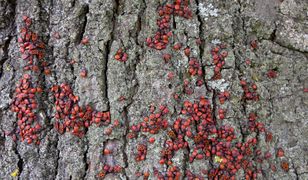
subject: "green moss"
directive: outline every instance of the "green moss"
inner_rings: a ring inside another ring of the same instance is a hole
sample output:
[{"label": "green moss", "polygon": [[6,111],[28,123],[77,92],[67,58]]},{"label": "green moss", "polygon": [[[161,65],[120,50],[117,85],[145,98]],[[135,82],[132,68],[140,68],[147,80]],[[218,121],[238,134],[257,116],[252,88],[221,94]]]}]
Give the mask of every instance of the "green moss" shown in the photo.
[{"label": "green moss", "polygon": [[256,21],[252,26],[251,29],[252,27],[252,32],[256,34],[258,34],[258,31],[259,33],[262,29],[263,25],[260,21]]}]

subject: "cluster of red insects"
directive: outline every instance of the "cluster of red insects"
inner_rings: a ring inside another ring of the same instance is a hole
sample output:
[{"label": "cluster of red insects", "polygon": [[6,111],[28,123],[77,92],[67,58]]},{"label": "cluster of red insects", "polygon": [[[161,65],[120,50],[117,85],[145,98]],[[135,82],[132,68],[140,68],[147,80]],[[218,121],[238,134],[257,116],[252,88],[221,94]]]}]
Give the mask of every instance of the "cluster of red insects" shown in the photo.
[{"label": "cluster of red insects", "polygon": [[[201,66],[201,65],[196,58],[192,57],[191,57],[189,61],[189,66],[188,71],[191,77],[192,76],[197,76],[196,85],[199,86],[203,85],[204,84],[203,77],[203,72]],[[184,88],[187,93],[188,91],[188,94],[191,94],[192,90],[188,87],[187,81],[185,81],[184,84]],[[188,49],[183,50],[185,51]],[[188,54],[187,56],[189,56]]]},{"label": "cluster of red insects", "polygon": [[27,143],[30,144],[35,141],[36,145],[40,143],[39,137],[39,133],[41,129],[41,126],[39,122],[37,117],[36,112],[38,108],[38,104],[36,100],[36,94],[38,93],[42,93],[42,88],[38,87],[33,87],[31,82],[31,78],[30,75],[26,74],[20,79],[20,84],[17,85],[15,92],[15,96],[13,100],[13,102],[11,106],[11,110],[17,114],[18,121],[17,122],[18,128],[17,132],[20,136],[22,141],[26,140]]},{"label": "cluster of red insects", "polygon": [[231,94],[227,91],[226,91],[219,93],[219,95],[218,96],[220,104],[224,104],[225,101],[229,99],[230,95]]},{"label": "cluster of red insects", "polygon": [[[189,161],[191,163],[196,160],[206,159],[209,160],[213,167],[208,170],[204,170],[202,173],[207,175],[209,179],[235,179],[236,174],[241,168],[245,173],[245,179],[256,179],[258,173],[261,173],[261,167],[255,163],[261,163],[271,157],[270,152],[263,152],[257,148],[258,139],[255,136],[242,142],[236,141],[235,129],[231,126],[221,125],[217,123],[214,110],[209,100],[202,96],[199,100],[194,102],[184,101],[183,108],[173,122],[173,124],[169,124],[165,117],[169,111],[165,106],[160,106],[159,111],[155,113],[155,108],[151,105],[150,112],[151,114],[143,119],[143,122],[132,125],[128,134],[128,138],[136,138],[139,132],[155,134],[165,130],[170,138],[165,141],[165,146],[161,152],[161,158],[159,162],[162,165],[166,164],[168,168],[166,172],[160,172],[156,169],[153,170],[155,176],[159,179],[179,179],[182,175],[178,167],[174,166],[172,160],[176,152],[180,149],[190,150]],[[159,9],[159,13],[162,18],[158,19],[158,23],[159,30],[153,38],[147,38],[146,42],[148,46],[159,50],[165,49],[168,42],[168,37],[171,35],[169,22],[172,9],[176,7],[172,5],[167,5]],[[225,59],[228,55],[225,44],[214,45],[211,51],[213,62],[215,66],[213,80],[221,79],[221,70],[225,64]],[[197,82],[197,86],[201,86],[204,83],[202,79],[203,73],[201,65],[196,58],[190,57],[190,50],[188,47],[184,49],[184,53],[189,59],[188,73],[192,76],[201,77]],[[266,133],[267,140],[268,144],[272,139],[268,137],[271,133],[266,130],[263,123],[257,121],[257,115],[254,113],[250,113],[246,126],[247,133],[255,132]],[[241,80],[241,84],[244,91],[243,99],[258,101],[259,97],[256,84],[252,84],[250,88],[245,80]],[[224,104],[230,97],[230,93],[227,91],[218,93],[218,97],[220,104]],[[184,82],[184,93],[188,95],[193,94],[193,89],[190,85],[190,80],[186,79]],[[144,157],[140,158],[141,152],[146,152],[146,148],[145,144],[141,144],[143,148],[138,148],[136,161],[144,160]],[[203,179],[200,175],[195,175],[188,170],[185,174],[188,179]],[[226,110],[218,108],[217,115],[220,120],[225,119]],[[172,57],[171,54],[164,54],[163,58],[166,63],[170,61]],[[182,44],[176,42],[172,48],[177,51],[181,49]],[[282,162],[281,167],[287,172],[288,162]],[[285,156],[281,147],[277,153],[277,157]],[[153,143],[156,139],[153,137],[149,137],[149,143]],[[144,179],[148,179],[149,173],[144,171]],[[169,72],[168,79],[172,79],[174,74]],[[252,42],[252,48],[257,48],[256,42]],[[174,98],[179,101],[179,94],[175,94]],[[276,165],[272,165],[273,169]],[[141,175],[137,171],[136,174]],[[163,112],[164,108],[166,112]]]},{"label": "cluster of red insects", "polygon": [[[78,105],[79,97],[74,95],[72,90],[68,84],[64,83],[60,85],[55,85],[51,88],[51,92],[54,93],[55,101],[55,119],[54,126],[60,133],[69,132],[80,137],[84,135],[85,129],[94,123],[98,125],[109,125],[111,120],[109,112],[99,112],[94,110],[88,104],[84,109]],[[11,110],[17,114],[18,121],[17,122],[18,128],[16,132],[20,135],[22,141],[26,140],[30,145],[33,141],[38,145],[40,142],[39,137],[41,129],[41,126],[37,119],[38,102],[36,99],[38,93],[42,93],[44,90],[40,87],[34,87],[29,74],[25,74],[20,81],[20,83],[16,88],[14,97],[11,106]],[[44,59],[44,55],[45,43],[38,41],[38,35],[30,31],[31,20],[28,16],[23,16],[23,20],[25,24],[25,27],[21,28],[20,37],[17,39],[20,44],[20,51],[22,54],[22,59],[27,61],[27,64],[24,68],[25,71],[30,70],[33,72],[40,72],[43,67],[44,71],[44,75],[48,75],[52,72],[47,67],[47,63]],[[84,68],[79,75],[86,78],[87,72]],[[87,40],[83,40],[81,43],[86,44]],[[108,135],[113,131],[109,130]]]},{"label": "cluster of red insects", "polygon": [[21,28],[20,33],[18,40],[20,48],[20,52],[22,53],[22,56],[21,56],[23,60],[28,61],[26,66],[24,66],[24,70],[31,70],[34,72],[38,72],[40,71],[40,67],[44,68],[44,74],[48,76],[51,72],[49,68],[47,67],[48,63],[44,60],[44,53],[45,45],[44,43],[39,41],[38,39],[38,35],[35,33],[29,30],[29,28],[31,24],[31,20],[28,16],[23,16],[24,24],[25,22],[25,27]]},{"label": "cluster of red insects", "polygon": [[[164,174],[156,170],[155,172],[154,170],[154,175],[159,179],[175,179],[177,180],[181,178],[181,173],[179,168],[175,166],[171,166],[173,167],[169,167],[167,171]],[[187,177],[189,177],[188,175]]]},{"label": "cluster of red insects", "polygon": [[214,74],[213,79],[220,79],[221,77],[221,70],[225,63],[225,59],[228,55],[228,52],[225,50],[226,46],[225,44],[220,44],[222,45],[217,46],[213,48],[212,48],[211,52],[213,60],[213,62],[215,66],[214,70]]},{"label": "cluster of red insects", "polygon": [[[248,139],[244,142],[237,142],[234,128],[230,126],[219,126],[214,116],[210,101],[204,97],[200,97],[199,101],[189,102],[191,101],[184,101],[183,108],[177,117],[171,125],[165,124],[162,126],[157,126],[157,122],[163,122],[161,115],[165,107],[160,108],[159,112],[155,113],[152,106],[150,110],[151,114],[147,117],[145,117],[143,122],[131,126],[131,131],[128,136],[130,139],[136,137],[140,131],[152,134],[156,134],[161,130],[166,130],[170,139],[165,142],[165,146],[162,151],[159,163],[167,165],[174,170],[169,169],[165,172],[154,173],[158,179],[163,179],[166,177],[176,178],[182,175],[173,164],[172,159],[177,150],[184,149],[190,149],[189,162],[191,163],[196,160],[207,159],[214,165],[212,169],[203,171],[211,179],[234,179],[237,172],[242,168],[245,173],[246,179],[256,179],[258,173],[262,171],[256,163],[261,163],[272,156],[269,152],[262,153],[260,149],[257,149],[257,138],[252,138]],[[256,131],[261,133],[265,131],[264,124],[257,121],[257,114],[251,113],[248,119],[250,132]],[[186,172],[186,176],[190,179],[198,177],[200,175],[195,175],[190,172]],[[283,150],[279,148],[276,156],[279,157],[285,156]],[[282,162],[281,166],[287,171],[286,162]],[[138,152],[147,148],[142,143],[142,148],[138,148]],[[229,92],[220,93],[228,98]],[[136,161],[144,160],[144,158],[138,158]],[[151,136],[148,141],[153,140]],[[164,114],[168,113],[167,109]],[[220,119],[224,119],[222,116]]]},{"label": "cluster of red insects", "polygon": [[190,58],[189,63],[189,68],[188,70],[190,75],[192,76],[199,75],[197,76],[202,76],[203,74],[202,69],[199,62],[198,62],[196,58]]},{"label": "cluster of red insects", "polygon": [[126,62],[128,57],[127,53],[123,52],[122,48],[121,48],[119,49],[118,49],[114,57],[115,59],[116,60],[122,62]]},{"label": "cluster of red insects", "polygon": [[[40,142],[40,136],[41,126],[37,116],[38,108],[38,100],[37,102],[38,93],[42,93],[43,89],[37,85],[34,84],[30,75],[28,74],[24,74],[16,88],[13,100],[11,104],[11,110],[17,114],[17,123],[18,127],[16,133],[18,133],[22,141],[26,140],[28,144],[34,143],[39,144]],[[44,68],[44,73],[49,76],[50,71],[47,67],[47,63],[44,59],[44,51],[45,47],[44,43],[38,40],[38,35],[30,30],[31,23],[31,19],[27,16],[23,16],[23,21],[25,26],[21,28],[20,32],[20,36],[18,37],[19,49],[22,55],[21,57],[25,62],[26,60],[26,64],[23,68],[24,71],[31,71],[36,73],[40,73],[40,67]],[[15,140],[15,135],[13,135],[13,136]]]},{"label": "cluster of red insects", "polygon": [[[147,46],[154,48],[158,50],[161,50],[166,48],[169,42],[169,39],[172,35],[170,22],[172,14],[174,16],[179,16],[188,19],[192,17],[192,13],[190,9],[188,8],[189,0],[175,0],[173,4],[167,4],[163,6],[158,8],[158,13],[160,17],[161,18],[157,19],[157,23],[158,29],[154,36],[155,37],[148,37],[146,40]],[[177,48],[181,48],[179,47],[174,47]]]},{"label": "cluster of red insects", "polygon": [[[105,177],[107,174],[112,173],[120,173],[123,169],[124,168],[119,165],[113,165],[113,164],[111,165],[106,162],[106,159],[105,160],[105,162],[103,162],[103,167],[99,173],[98,172],[97,177],[101,179]],[[113,156],[113,147],[109,147],[111,148],[105,148],[103,151],[104,158],[107,158],[111,156]],[[119,125],[117,124],[117,123],[113,125],[115,126]]]},{"label": "cluster of red insects", "polygon": [[169,111],[169,109],[168,108],[164,106],[160,106],[159,108],[159,112],[155,113],[154,114],[155,108],[154,106],[151,106],[150,111],[153,114],[150,114],[150,116],[144,118],[144,121],[135,125],[132,125],[130,128],[131,132],[128,135],[129,138],[135,138],[138,132],[142,131],[143,132],[148,132],[151,134],[158,134],[161,129],[166,129],[168,126],[167,118],[166,120],[164,117]]},{"label": "cluster of red insects", "polygon": [[72,90],[68,84],[64,83],[60,85],[55,85],[51,88],[51,92],[53,92],[56,99],[55,103],[55,107],[56,111],[55,116],[56,121],[53,126],[61,133],[68,132],[72,132],[74,135],[82,137],[84,134],[84,130],[94,123],[98,125],[106,125],[110,124],[110,112],[99,112],[94,110],[91,106],[87,105],[86,108],[83,108],[78,105],[79,97],[74,95]]},{"label": "cluster of red insects", "polygon": [[[245,126],[243,127],[243,131],[257,132],[257,131],[261,132],[265,132],[265,128],[263,123],[259,122],[256,121],[258,117],[257,117],[256,113],[250,113],[248,119],[249,120],[245,122]],[[270,140],[270,138],[268,142],[272,141]]]},{"label": "cluster of red insects", "polygon": [[[160,106],[156,112],[154,106],[150,107],[150,115],[144,118],[142,122],[131,126],[128,138],[136,138],[140,132],[152,134],[157,134],[162,131],[166,131],[169,138],[165,143],[159,163],[168,167],[166,172],[160,172],[154,168],[154,175],[159,179],[180,179],[182,175],[179,168],[173,165],[172,159],[177,151],[181,149],[189,150],[189,163],[207,158],[212,165],[212,169],[201,171],[211,179],[235,179],[235,175],[240,169],[244,170],[246,179],[255,179],[262,169],[256,163],[261,163],[272,156],[269,152],[262,153],[257,147],[257,138],[251,138],[241,142],[237,142],[234,127],[221,125],[217,123],[214,110],[209,100],[202,96],[197,101],[184,101],[182,109],[171,125],[166,118],[170,110],[165,106]],[[78,105],[79,98],[73,94],[72,90],[68,84],[64,83],[60,85],[55,85],[50,89],[55,98],[55,119],[54,126],[60,133],[69,132],[77,136],[82,137],[89,126],[94,123],[98,125],[109,125],[111,120],[109,112],[99,112],[94,110],[89,106],[83,108]],[[12,111],[17,113],[19,132],[23,142],[24,138],[29,144],[33,142],[39,145],[39,134],[41,127],[37,120],[36,111],[38,104],[35,98],[37,93],[42,93],[43,89],[39,87],[33,87],[31,83],[31,77],[25,73],[16,89],[16,93],[11,107]],[[173,4],[167,4],[157,10],[160,16],[157,22],[158,30],[154,37],[147,38],[146,42],[149,47],[161,50],[166,48],[171,34],[170,21],[171,15],[184,17],[188,19],[192,17],[192,13],[188,8],[188,0],[175,0]],[[21,36],[18,40],[23,60],[28,60],[28,65],[23,69],[39,72],[41,66],[46,76],[51,73],[43,59],[44,43],[38,42],[36,33],[29,32],[28,28],[31,24],[31,20],[25,16],[23,16],[26,27],[21,29]],[[225,63],[225,59],[228,54],[225,45],[216,45],[211,51],[213,62],[215,66],[213,79],[221,79],[221,70]],[[256,113],[250,113],[246,126],[247,132],[266,132],[266,142],[271,142],[272,137],[271,133],[266,131],[263,123],[257,121]],[[190,75],[200,77],[196,84],[200,86],[204,83],[202,79],[203,74],[201,65],[196,58],[190,57],[188,71]],[[258,100],[257,87],[254,83],[250,88],[245,80],[240,80],[244,93],[243,100]],[[105,164],[97,176],[103,178],[108,173],[118,173],[122,171],[122,167],[118,165],[112,166]],[[139,143],[135,155],[136,162],[146,160],[147,150],[147,143]],[[123,62],[127,61],[127,54],[120,48],[114,57],[117,60]],[[229,91],[219,92],[218,98],[222,105],[230,96]],[[189,95],[193,94],[193,90],[189,85],[189,80],[184,80],[184,92]],[[187,179],[202,179],[202,177],[187,170],[186,175]],[[218,108],[218,116],[222,121],[225,117],[225,110]],[[280,167],[286,171],[289,170],[289,162],[283,161]],[[276,152],[276,157],[284,157],[284,151],[280,148]],[[177,43],[173,46],[173,50],[180,50],[183,44]],[[164,54],[163,58],[167,62],[171,60],[171,54]],[[113,154],[111,150],[105,149],[102,153],[107,156]],[[184,53],[188,58],[190,55],[190,48],[184,48]],[[149,178],[149,171],[143,173],[144,180]],[[147,142],[154,143],[155,137],[149,137]],[[83,77],[87,76],[86,69],[79,74]],[[81,43],[88,44],[88,38],[84,38]],[[109,127],[105,133],[109,134],[113,131]],[[256,42],[252,42],[252,48],[257,48]],[[115,120],[114,127],[119,125],[119,121]],[[179,95],[175,94],[175,99],[179,101]],[[273,73],[269,73],[268,77],[274,77]],[[276,170],[275,164],[271,168]],[[39,64],[35,59],[41,60]]]},{"label": "cluster of red insects", "polygon": [[147,146],[144,144],[138,144],[137,149],[138,152],[137,152],[135,156],[135,159],[138,163],[138,161],[142,161],[146,159],[147,151]]},{"label": "cluster of red insects", "polygon": [[276,78],[277,76],[277,72],[274,70],[269,70],[266,75],[267,75],[268,78]]},{"label": "cluster of red insects", "polygon": [[105,174],[112,173],[120,173],[122,171],[122,167],[118,165],[113,166],[107,165],[106,164],[102,167],[104,168],[99,172],[97,176],[99,177],[97,178],[103,178],[107,175]]},{"label": "cluster of red insects", "polygon": [[257,85],[253,83],[250,87],[246,80],[241,80],[240,83],[244,91],[243,99],[246,100],[252,100],[257,101],[259,100],[259,96],[256,91],[257,89]]}]

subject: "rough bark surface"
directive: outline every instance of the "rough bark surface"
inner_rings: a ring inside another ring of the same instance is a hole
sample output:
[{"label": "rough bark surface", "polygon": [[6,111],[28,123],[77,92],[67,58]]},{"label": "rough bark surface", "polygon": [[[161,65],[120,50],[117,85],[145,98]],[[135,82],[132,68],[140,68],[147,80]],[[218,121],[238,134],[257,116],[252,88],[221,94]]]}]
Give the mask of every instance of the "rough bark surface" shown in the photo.
[{"label": "rough bark surface", "polygon": [[[166,104],[171,110],[169,122],[180,109],[179,104],[173,100],[173,94],[182,91],[183,76],[188,66],[188,60],[183,52],[174,52],[171,47],[176,41],[192,49],[191,54],[199,59],[203,68],[205,85],[194,88],[194,95],[185,97],[192,101],[202,95],[211,99],[214,106],[217,102],[217,92],[222,89],[228,89],[231,93],[231,99],[222,106],[228,109],[224,123],[237,127],[236,135],[240,138],[245,138],[240,129],[242,119],[247,119],[249,112],[256,111],[260,119],[273,134],[273,142],[265,143],[264,136],[256,135],[259,140],[258,147],[263,150],[270,149],[273,156],[278,146],[285,150],[285,158],[290,164],[290,170],[286,172],[279,168],[280,158],[263,164],[263,172],[257,179],[308,179],[308,95],[307,91],[308,83],[308,5],[306,0],[191,0],[190,8],[193,12],[193,17],[189,19],[174,16],[172,26],[174,35],[167,49],[160,51],[147,47],[145,40],[156,32],[157,8],[165,1],[153,0],[34,0],[1,0],[0,5],[0,150],[0,179],[95,179],[105,160],[125,168],[121,173],[108,173],[105,179],[137,179],[136,172],[150,171],[150,179],[155,179],[153,167],[162,172],[168,168],[159,164],[160,153],[168,136],[165,132],[154,135],[156,142],[148,145],[147,158],[141,162],[135,162],[134,155],[138,142],[146,141],[145,136],[140,136],[136,139],[128,139],[127,134],[131,125],[141,122],[148,111],[150,105]],[[67,133],[60,135],[53,127],[53,105],[50,101],[50,93],[46,93],[41,100],[44,105],[39,114],[45,124],[40,145],[29,144],[15,140],[7,133],[16,130],[16,116],[10,109],[16,84],[23,74],[17,38],[21,27],[23,14],[29,16],[33,22],[33,31],[37,32],[47,47],[45,55],[53,74],[41,78],[44,87],[49,88],[54,84],[68,83],[72,86],[74,93],[80,97],[80,105],[90,104],[99,111],[110,111],[112,122],[116,119],[120,120],[121,128],[115,128],[110,136],[103,134],[107,127],[90,126],[84,137],[80,138]],[[216,81],[211,79],[214,68],[211,64],[210,48],[217,42],[226,43],[229,54],[222,72],[222,80]],[[186,169],[200,175],[201,169],[212,166],[205,160],[195,161],[189,164],[186,151],[178,151],[173,162],[185,176]],[[242,78],[254,81],[258,87],[257,91],[260,95],[260,100],[255,102],[241,101],[243,91],[239,83]],[[115,51],[124,46],[129,58],[125,63],[114,60]],[[102,150],[107,147],[115,149],[112,157],[103,157]],[[165,53],[172,53],[172,63],[166,64],[161,56]],[[273,69],[278,72],[278,77],[269,79],[266,72]],[[88,70],[88,78],[82,78],[79,74],[83,68]],[[252,50],[249,43],[257,38],[258,48]],[[277,172],[269,171],[269,163],[277,164]],[[81,42],[84,37],[89,37],[89,44],[84,46]],[[176,75],[172,80],[168,80],[167,75],[170,71]],[[203,40],[199,47],[195,42],[199,37]],[[12,174],[17,168],[20,173],[14,178]],[[248,58],[252,61],[250,67],[245,63]],[[73,59],[77,60],[75,64],[68,63]],[[54,33],[59,33],[60,38],[55,38]],[[239,172],[238,179],[244,178]],[[118,101],[123,96],[126,100]]]}]

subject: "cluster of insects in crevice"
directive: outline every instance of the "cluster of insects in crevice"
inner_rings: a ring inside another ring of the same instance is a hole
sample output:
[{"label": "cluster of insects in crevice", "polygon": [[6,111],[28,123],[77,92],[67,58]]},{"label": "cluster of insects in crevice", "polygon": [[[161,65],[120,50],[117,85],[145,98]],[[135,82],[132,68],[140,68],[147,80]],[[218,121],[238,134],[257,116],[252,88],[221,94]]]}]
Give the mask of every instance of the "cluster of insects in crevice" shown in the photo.
[{"label": "cluster of insects in crevice", "polygon": [[112,166],[106,164],[102,167],[104,168],[98,173],[97,177],[101,179],[105,177],[107,174],[112,173],[119,173],[121,172],[123,168],[122,167],[118,165]]},{"label": "cluster of insects in crevice", "polygon": [[32,22],[30,18],[26,16],[23,16],[23,19],[25,26],[21,28],[19,38],[18,36],[19,49],[22,54],[21,58],[28,63],[23,68],[23,70],[28,71],[32,71],[36,73],[40,73],[42,67],[44,69],[43,71],[45,75],[50,75],[51,71],[48,67],[48,62],[44,60],[44,56],[45,44],[38,39],[38,34],[35,33],[30,30],[30,27]]},{"label": "cluster of insects in crevice", "polygon": [[[22,17],[24,25],[20,30],[20,34],[18,38],[19,48],[20,53],[22,54],[21,57],[25,64],[23,70],[29,72],[24,74],[17,85],[11,106],[11,110],[16,113],[18,119],[17,124],[18,127],[16,131],[22,141],[26,140],[28,144],[34,143],[36,144],[40,144],[40,133],[42,129],[41,123],[43,123],[44,119],[39,120],[38,113],[39,109],[39,105],[38,100],[41,95],[43,91],[42,87],[40,86],[40,82],[36,81],[31,77],[30,73],[34,73],[35,77],[37,78],[41,72],[42,67],[45,75],[50,75],[50,70],[47,65],[49,64],[44,60],[44,54],[45,44],[38,39],[38,35],[30,30],[30,27],[32,22],[30,18],[26,16]],[[15,133],[12,139],[17,139]]]},{"label": "cluster of insects in crevice", "polygon": [[[213,116],[213,111],[211,102],[203,96],[197,101],[183,101],[182,110],[171,124],[165,124],[157,127],[157,122],[169,122],[163,120],[161,112],[166,106],[162,106],[159,113],[154,113],[153,108],[150,109],[151,114],[143,119],[145,121],[138,124],[132,125],[128,137],[131,138],[136,138],[139,132],[154,134],[164,131],[168,134],[169,139],[165,141],[165,145],[160,154],[159,164],[169,167],[166,172],[158,172],[153,174],[159,179],[182,177],[181,171],[177,171],[178,167],[174,165],[173,158],[177,151],[181,149],[185,149],[189,151],[189,164],[195,161],[206,160],[212,162],[213,168],[205,170],[202,173],[207,175],[211,179],[235,179],[236,173],[240,170],[244,170],[246,179],[256,179],[258,174],[262,172],[261,165],[264,161],[268,160],[273,156],[268,152],[263,152],[257,147],[258,141],[257,137],[248,138],[243,141],[238,141],[235,132],[236,130],[231,126],[223,125],[219,126],[216,120]],[[253,132],[264,133],[268,133],[265,128],[263,123],[257,121],[258,117],[255,113],[250,113],[247,123],[247,133],[250,134]],[[219,95],[221,104],[231,96],[226,90]],[[200,178],[202,176],[185,172],[188,179]],[[284,157],[284,151],[279,147],[276,157]],[[281,165],[285,171],[287,166],[284,160]],[[218,109],[218,115],[222,121],[224,117]],[[149,142],[155,139],[150,136]],[[144,160],[144,158],[140,158],[136,161]],[[268,139],[267,142],[270,143],[272,139]],[[144,144],[142,144],[143,149],[146,149]],[[273,170],[275,165],[271,164]],[[138,151],[141,149],[138,145]]]},{"label": "cluster of insects in crevice", "polygon": [[[188,8],[189,2],[188,0],[175,0],[173,4],[167,4],[163,6],[159,7],[158,12],[159,16],[160,16],[158,20],[157,18],[157,23],[158,29],[154,36],[152,37],[148,37],[146,40],[146,45],[150,47],[159,50],[166,49],[167,46],[172,35],[171,26],[171,16],[179,16],[188,19],[192,18],[192,11]],[[182,46],[180,44],[176,44],[173,49],[178,49]]]},{"label": "cluster of insects in crevice", "polygon": [[81,137],[84,135],[86,128],[93,124],[102,125],[109,125],[111,120],[109,112],[101,112],[94,110],[91,106],[87,105],[85,108],[78,106],[79,97],[74,95],[72,90],[68,84],[64,83],[60,85],[55,85],[51,88],[51,92],[54,93],[55,101],[55,108],[56,112],[54,116],[56,120],[54,123],[54,127],[61,133],[67,132],[71,132],[75,135]]},{"label": "cluster of insects in crevice", "polygon": [[213,47],[211,51],[213,62],[215,66],[214,70],[214,74],[213,79],[221,79],[221,71],[223,67],[225,64],[225,59],[228,55],[228,52],[224,49],[226,49],[226,45],[225,44],[221,44],[218,46]]},{"label": "cluster of insects in crevice", "polygon": [[[39,40],[38,35],[30,30],[30,27],[32,22],[30,18],[26,16],[23,16],[23,21],[26,27],[22,27],[18,39],[21,54],[21,59],[27,63],[23,68],[24,71],[32,71],[29,73],[34,73],[35,78],[32,78],[30,74],[24,74],[16,88],[12,103],[11,104],[11,110],[16,113],[18,121],[17,122],[18,127],[16,133],[18,133],[22,141],[26,140],[28,144],[34,143],[36,144],[40,144],[40,133],[42,129],[41,125],[46,119],[38,119],[39,104],[38,100],[40,94],[49,92],[53,93],[55,102],[54,101],[55,113],[53,116],[55,119],[53,127],[61,133],[70,132],[74,135],[81,137],[85,134],[85,130],[92,124],[103,125],[107,126],[111,123],[110,112],[102,112],[94,110],[90,105],[86,105],[86,107],[81,107],[78,105],[79,97],[74,95],[72,89],[68,84],[64,83],[60,85],[54,85],[48,90],[42,88],[39,81],[34,81],[33,79],[38,79],[41,72],[45,75],[50,75],[52,71],[48,68],[48,64],[44,57],[45,44]],[[84,69],[80,71],[80,76],[86,78],[88,72]],[[88,44],[88,39],[84,39],[81,44]],[[106,134],[110,134],[113,129],[108,128]],[[14,140],[16,135],[14,134]]]},{"label": "cluster of insects in crevice", "polygon": [[243,99],[246,100],[251,100],[258,101],[259,99],[259,95],[257,93],[257,85],[254,83],[249,83],[245,80],[242,79],[240,82],[241,85],[244,91]]},{"label": "cluster of insects in crevice", "polygon": [[20,79],[20,81],[15,90],[15,95],[13,101],[11,105],[11,110],[17,114],[17,119],[18,119],[17,123],[18,127],[17,132],[21,138],[21,141],[27,140],[25,141],[29,144],[30,144],[35,141],[36,145],[40,143],[39,134],[41,130],[41,126],[36,113],[38,109],[38,103],[36,99],[36,94],[38,93],[42,93],[42,88],[38,87],[33,87],[30,75],[26,74]]},{"label": "cluster of insects in crevice", "polygon": [[[258,117],[256,113],[250,113],[248,119],[241,128],[251,137],[239,141],[234,127],[217,122],[217,119],[223,121],[226,116],[227,110],[212,106],[219,106],[202,96],[198,100],[192,101],[185,100],[182,105],[182,109],[172,121],[165,119],[169,115],[160,111],[167,106],[160,106],[158,114],[154,112],[152,106],[150,109],[150,114],[144,118],[143,122],[132,125],[128,134],[129,139],[138,137],[139,132],[149,133],[149,142],[155,142],[155,138],[150,135],[164,131],[168,135],[168,139],[164,142],[165,146],[160,153],[160,159],[158,163],[167,167],[166,171],[161,172],[153,168],[153,175],[162,180],[167,178],[176,179],[184,176],[181,172],[179,167],[174,165],[173,158],[179,149],[184,149],[189,151],[189,164],[195,161],[208,160],[211,164],[211,169],[204,169],[201,173],[206,175],[210,179],[235,179],[236,175],[239,170],[243,170],[246,179],[256,179],[258,175],[262,172],[261,165],[264,161],[269,160],[272,156],[268,151],[262,152],[257,146],[259,140],[251,133],[256,132],[258,134],[265,133],[267,143],[271,142],[269,136],[270,132],[267,131],[263,123],[258,121]],[[150,47],[159,50],[166,49],[169,42],[169,37],[173,34],[170,30],[170,17],[176,9],[184,8],[187,13],[191,11],[186,9],[185,2],[178,1],[174,1],[174,4],[168,4],[158,9],[160,17],[157,21],[159,29],[157,33],[151,38],[146,38],[146,44]],[[226,44],[217,44],[211,48],[212,61],[214,65],[214,74],[211,80],[217,80],[222,78],[221,72],[225,64],[226,59],[228,55]],[[190,48],[186,47],[183,52],[189,59],[188,73],[191,77],[197,76],[196,86],[201,86],[204,84],[202,66],[195,57],[190,57]],[[256,84],[241,80],[240,83],[244,91],[243,101],[258,101],[259,97]],[[217,99],[222,106],[231,96],[229,91],[224,90],[218,93],[213,100]],[[185,96],[194,94],[194,89],[189,79],[184,79],[183,92]],[[184,175],[189,179],[203,179],[201,175],[194,174],[187,169]],[[182,49],[183,44],[179,43],[175,43],[172,47],[173,51],[178,51]],[[172,59],[172,55],[166,52],[163,56],[163,60],[167,63]],[[285,152],[279,147],[276,157],[283,157]],[[173,98],[180,103],[181,94],[176,93]],[[173,71],[167,74],[167,80],[173,79],[174,75]],[[251,48],[257,49],[257,41],[251,43]],[[144,171],[144,178],[148,180],[149,172]],[[287,166],[285,162],[282,162],[281,166],[285,171]],[[216,108],[218,118],[214,117]],[[192,17],[188,15],[183,17],[188,19]],[[274,170],[275,165],[271,164]],[[136,174],[141,175],[138,171]]]}]

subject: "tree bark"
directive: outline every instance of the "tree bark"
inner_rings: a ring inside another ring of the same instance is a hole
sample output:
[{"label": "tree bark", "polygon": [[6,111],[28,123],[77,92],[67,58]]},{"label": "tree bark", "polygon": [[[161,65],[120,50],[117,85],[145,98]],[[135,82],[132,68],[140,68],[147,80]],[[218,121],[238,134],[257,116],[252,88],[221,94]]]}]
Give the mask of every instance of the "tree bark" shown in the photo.
[{"label": "tree bark", "polygon": [[[156,179],[155,170],[162,173],[167,172],[168,166],[159,164],[161,152],[169,138],[166,131],[161,130],[158,134],[141,133],[136,139],[127,138],[131,126],[141,122],[145,116],[149,116],[151,105],[155,106],[166,105],[171,112],[165,117],[171,125],[181,111],[184,101],[197,101],[201,95],[209,99],[215,116],[220,125],[229,125],[233,127],[238,141],[243,142],[247,139],[255,137],[259,140],[256,149],[272,153],[272,158],[262,163],[258,179],[308,179],[308,123],[308,31],[307,4],[305,0],[232,0],[228,1],[214,0],[191,0],[189,6],[192,12],[192,18],[188,19],[177,16],[171,16],[171,27],[173,34],[166,49],[160,51],[147,46],[146,39],[155,35],[157,31],[158,7],[165,5],[165,1],[151,0],[26,0],[2,0],[0,4],[0,149],[0,179],[97,179],[98,174],[106,163],[123,167],[121,173],[107,173],[105,179],[144,179],[138,173],[150,172],[149,179]],[[39,145],[29,144],[20,141],[19,136],[15,142],[13,136],[18,128],[16,115],[10,108],[19,79],[25,74],[18,41],[20,31],[24,24],[22,16],[26,15],[32,20],[31,30],[39,35],[40,40],[46,44],[45,56],[52,75],[33,75],[35,80],[45,89],[39,100],[40,107],[37,114],[43,123]],[[89,104],[98,111],[110,111],[112,125],[116,119],[120,122],[119,127],[113,129],[109,136],[105,133],[111,126],[90,126],[85,135],[81,138],[68,133],[61,134],[54,128],[54,98],[49,90],[54,84],[69,83],[75,95],[79,96],[79,106],[85,106]],[[201,172],[215,166],[205,159],[188,162],[193,149],[184,149],[176,152],[172,163],[180,169],[182,179],[188,179],[187,171],[207,179],[207,175]],[[270,143],[266,142],[266,133],[245,133],[243,122],[247,120],[251,112],[257,112],[259,122],[264,123],[266,129],[273,134],[273,139]],[[223,66],[220,79],[213,79],[214,71],[211,50],[214,46],[221,43],[226,44],[227,57]],[[203,83],[200,87],[196,85],[198,79],[188,76],[189,60],[183,51],[187,46],[191,49],[190,56],[195,57],[201,65]],[[257,85],[258,101],[243,101],[243,88],[239,82],[244,79]],[[135,154],[139,143],[147,144],[147,155],[145,161],[135,162]],[[129,56],[126,62],[117,61],[114,57],[120,47]],[[222,106],[219,101],[219,92],[230,91],[230,98]],[[181,93],[186,90],[183,85],[188,78],[191,82],[192,95]],[[218,112],[220,108],[226,109],[225,120],[219,121]],[[288,161],[290,168],[287,173],[279,165],[284,161]],[[276,158],[277,148],[283,148],[285,153],[284,157]],[[102,152],[106,148],[113,149],[112,155],[104,156]],[[170,62],[164,62],[163,55],[168,53],[172,55]],[[175,51],[172,46],[177,43],[183,44],[181,50]],[[237,179],[245,178],[243,171],[237,171]],[[87,78],[79,76],[82,69],[87,71]],[[147,143],[148,137],[154,137],[156,141],[152,144]],[[182,94],[179,101],[173,100],[176,93]],[[277,172],[270,171],[272,163],[276,165]],[[273,71],[278,76],[271,78],[268,71]],[[89,42],[83,43],[86,38]],[[15,178],[14,171],[18,172]]]}]

